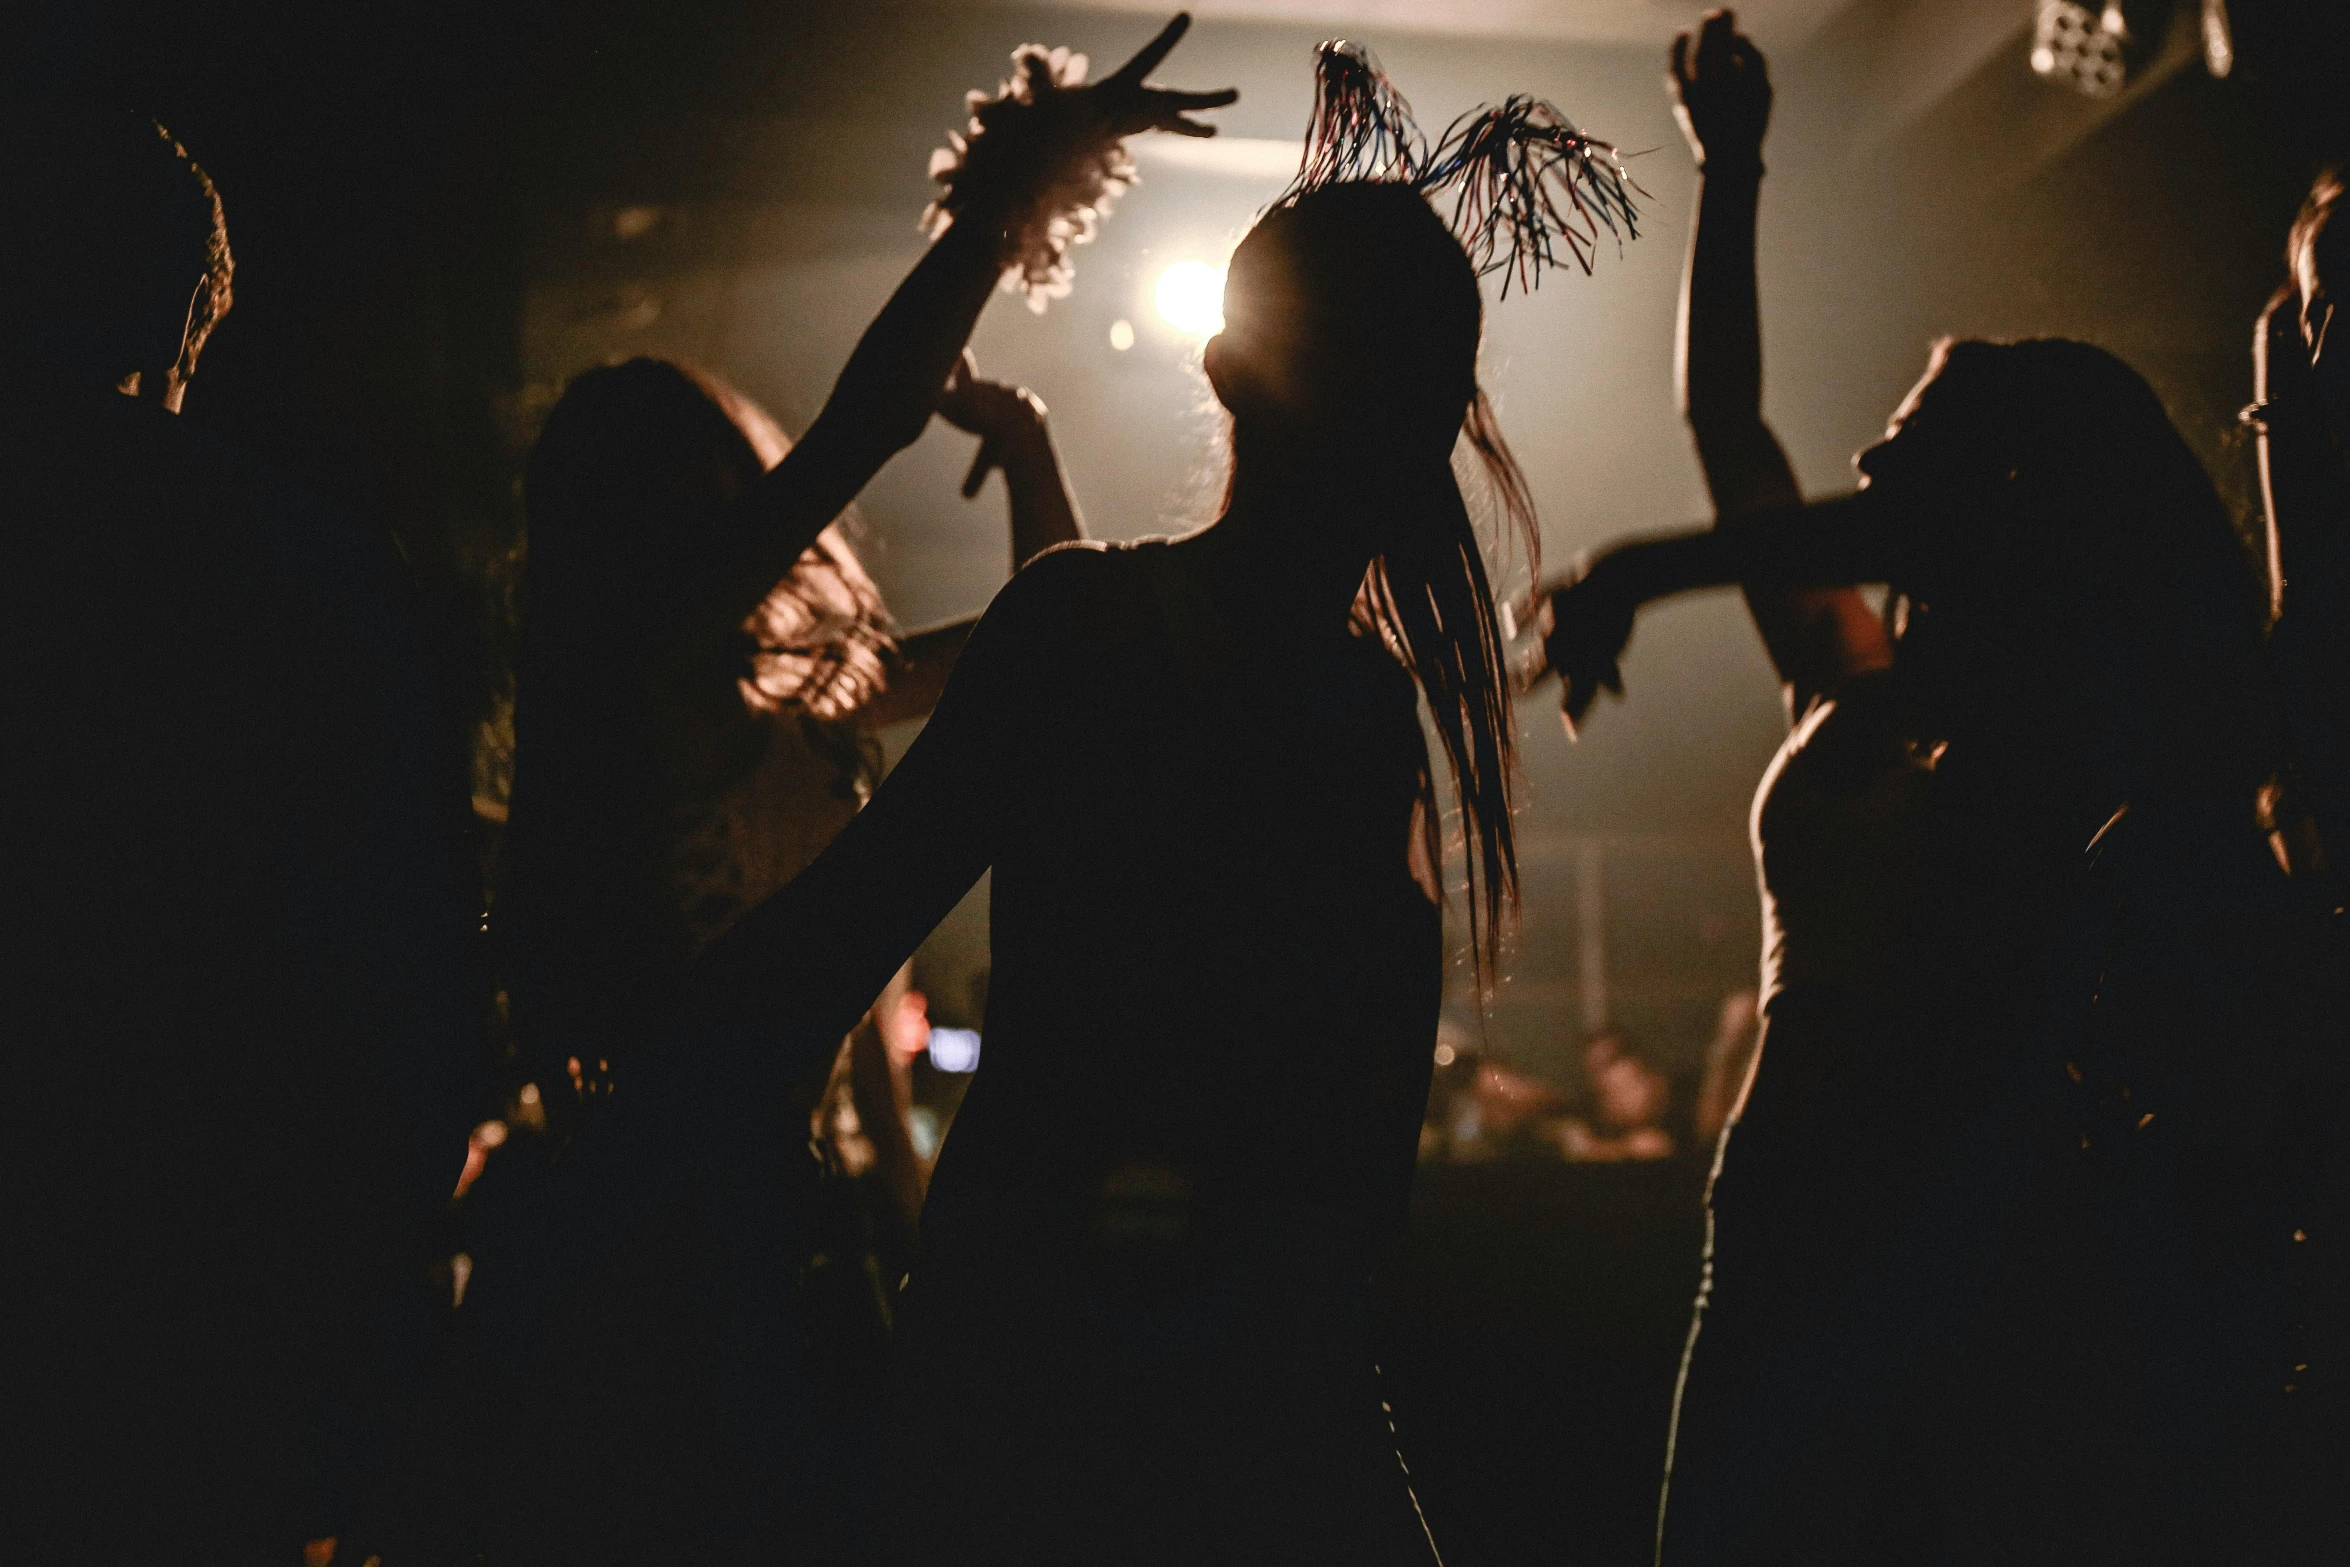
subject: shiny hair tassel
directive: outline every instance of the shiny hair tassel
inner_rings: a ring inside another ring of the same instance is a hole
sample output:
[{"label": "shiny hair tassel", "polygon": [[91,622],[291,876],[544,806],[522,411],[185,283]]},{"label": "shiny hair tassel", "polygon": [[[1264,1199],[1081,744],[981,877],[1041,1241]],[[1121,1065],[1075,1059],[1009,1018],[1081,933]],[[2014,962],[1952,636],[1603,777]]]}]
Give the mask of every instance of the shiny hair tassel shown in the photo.
[{"label": "shiny hair tassel", "polygon": [[1522,290],[1537,287],[1543,270],[1572,263],[1589,275],[1603,235],[1621,245],[1638,237],[1640,187],[1627,175],[1616,147],[1580,131],[1548,102],[1524,94],[1456,118],[1432,151],[1404,99],[1365,49],[1340,39],[1317,48],[1317,95],[1298,174],[1274,204],[1282,205],[1325,185],[1351,181],[1408,183],[1449,215],[1448,220],[1480,276],[1502,273],[1505,297],[1513,278]]},{"label": "shiny hair tassel", "polygon": [[1320,44],[1316,52],[1316,103],[1299,172],[1276,205],[1323,185],[1356,181],[1398,181],[1417,184],[1431,163],[1430,151],[1407,102],[1365,49],[1341,39]]}]

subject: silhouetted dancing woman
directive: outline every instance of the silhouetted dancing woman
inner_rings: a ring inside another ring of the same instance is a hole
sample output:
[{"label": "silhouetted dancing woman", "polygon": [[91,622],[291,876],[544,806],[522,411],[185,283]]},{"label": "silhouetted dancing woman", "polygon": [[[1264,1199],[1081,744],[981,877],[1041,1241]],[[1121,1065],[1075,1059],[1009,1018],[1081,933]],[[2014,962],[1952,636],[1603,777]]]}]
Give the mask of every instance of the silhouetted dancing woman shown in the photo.
[{"label": "silhouetted dancing woman", "polygon": [[1473,408],[1482,297],[1461,247],[1418,194],[1400,185],[1335,185],[1274,210],[1238,248],[1206,371],[1233,418],[1231,495],[1216,525],[1178,541],[1052,551],[1023,571],[990,608],[922,737],[833,850],[712,952],[704,1023],[797,1052],[839,1032],[983,870],[993,869],[988,1050],[931,1187],[921,1261],[902,1309],[904,1439],[925,1496],[906,1548],[959,1560],[1380,1561],[1427,1556],[1373,1385],[1366,1288],[1372,1244],[1401,1218],[1442,986],[1431,788],[1411,672],[1429,690],[1477,843],[1487,929],[1511,879],[1506,782],[1509,748],[1490,597],[1449,456]]},{"label": "silhouetted dancing woman", "polygon": [[[767,413],[710,373],[640,358],[580,375],[564,393],[533,453],[525,489],[531,531],[517,715],[517,784],[499,916],[518,1031],[560,1114],[567,1077],[589,1104],[608,1091],[652,1030],[646,1004],[667,1004],[683,966],[736,918],[804,870],[871,792],[871,731],[927,714],[976,618],[900,639],[840,522],[827,522],[779,582],[759,586],[741,556],[773,554],[764,526],[740,504],[792,448]],[[940,409],[988,440],[989,461],[1004,461],[1013,505],[1013,564],[1082,535],[1036,400],[958,369]]]},{"label": "silhouetted dancing woman", "polygon": [[2350,223],[2339,216],[2345,187],[2338,171],[2319,177],[2293,226],[2286,253],[2291,275],[2261,314],[2254,339],[2256,403],[2243,416],[2257,434],[2261,489],[2266,517],[2272,612],[2271,653],[2286,706],[2295,769],[2276,804],[2281,841],[2297,875],[2334,878],[2337,891],[2350,867],[2350,331],[2334,336],[2335,297],[2350,266]]},{"label": "silhouetted dancing woman", "polygon": [[[532,548],[518,705],[517,787],[497,916],[516,1031],[562,1131],[600,1110],[663,1037],[663,1014],[689,961],[737,918],[802,871],[861,806],[873,783],[874,729],[927,712],[974,620],[895,640],[880,595],[837,522],[826,525],[784,578],[755,596],[735,557],[756,523],[733,508],[791,446],[763,411],[712,375],[645,358],[583,374],[565,391],[533,455],[526,486]],[[559,1349],[564,1443],[634,1453],[595,1472],[572,1459],[589,1492],[559,1513],[607,1543],[618,1524],[668,1520],[648,1496],[679,1500],[690,1476],[720,1469],[680,1434],[706,1425],[692,1409],[715,1396],[686,1369],[727,1364],[707,1347],[721,1332],[699,1317],[713,1291],[696,1282],[676,1217],[661,1245],[618,1272],[634,1304],[602,1296],[591,1318],[624,1310],[661,1321],[669,1359],[640,1340],[625,1362]],[[801,1303],[829,1404],[850,1421],[880,1384],[886,1307],[865,1277],[864,1246],[833,1214],[845,1199],[802,1160],[797,1182],[774,1191],[768,1244],[802,1257]],[[1013,494],[1014,561],[1081,535],[1036,400],[957,371],[941,410],[986,437]],[[893,1102],[860,1106],[885,1188],[910,1218],[919,1204],[920,1164]],[[805,1130],[822,1076],[789,1093],[777,1123]]]},{"label": "silhouetted dancing woman", "polygon": [[[2259,603],[2214,490],[2144,382],[2108,354],[2075,342],[1943,343],[1881,443],[1859,456],[1863,495],[1788,517],[1802,497],[1762,417],[1751,238],[1769,89],[1760,57],[1720,14],[1674,49],[1679,104],[1705,172],[1685,305],[1684,396],[1722,524],[1713,532],[1616,548],[1549,604],[1548,658],[1567,676],[1570,714],[1610,683],[1637,604],[1698,585],[1742,582],[1798,720],[1758,791],[1752,825],[1765,909],[1764,1038],[1749,1097],[1725,1136],[1711,1197],[1716,1230],[1677,1414],[1659,1556],[1664,1563],[2209,1560],[2240,1455],[2232,1448],[2287,1370],[2275,1326],[2238,1312],[2224,1334],[2197,1320],[2213,1265],[2256,1293],[2287,1232],[2244,1234],[2223,1264],[2180,1242],[2196,1194],[2261,1161],[2278,1118],[2249,1112],[2286,1077],[2222,951],[2270,878],[2252,807],[2273,753],[2259,665]],[[1849,583],[1892,583],[1891,648]]]},{"label": "silhouetted dancing woman", "polygon": [[[1205,131],[1178,116],[1231,97],[1144,90],[1139,81],[1181,32],[1176,27],[1108,83],[1052,86],[987,176],[966,188],[954,221],[867,333],[821,415],[796,446],[757,407],[712,376],[645,358],[581,375],[552,413],[527,474],[531,535],[517,709],[517,783],[499,917],[518,1034],[567,1129],[634,1095],[674,1041],[667,1014],[690,962],[745,912],[796,876],[856,813],[872,788],[873,728],[928,712],[972,622],[895,642],[879,594],[834,519],[883,462],[920,433],[934,408],[985,440],[965,493],[1000,464],[1013,499],[1014,561],[1082,535],[1034,398],[975,379],[962,345],[1007,266],[1007,233],[1048,189],[1116,154],[1122,135],[1151,127]],[[857,1527],[829,1495],[858,1489],[846,1396],[873,1347],[825,1324],[864,1273],[814,1223],[808,1116],[833,1053],[758,1098],[757,1124],[736,1125],[714,1174],[685,1176],[555,1322],[535,1391],[531,1517],[510,1549],[562,1559],[633,1559],[797,1546],[839,1561],[858,1555]],[[902,1128],[867,1115],[876,1144],[910,1162]],[[813,1290],[814,1260],[856,1275],[837,1290]],[[905,1203],[918,1203],[918,1176],[894,1170]]]},{"label": "silhouetted dancing woman", "polygon": [[[1475,383],[1483,304],[1470,256],[1421,194],[1430,168],[1493,192],[1503,165],[1622,208],[1614,155],[1527,99],[1473,121],[1450,159],[1391,158],[1401,104],[1357,53],[1324,50],[1324,104],[1299,182],[1238,248],[1206,374],[1232,416],[1233,476],[1219,522],[1176,542],[1051,550],[1021,571],[981,620],[927,728],[867,808],[805,874],[712,946],[686,992],[668,1106],[583,1141],[580,1182],[627,1183],[688,1127],[719,1138],[835,1042],[944,913],[991,870],[993,960],[987,1052],[930,1188],[921,1257],[901,1306],[899,1549],[907,1561],[1424,1561],[1429,1551],[1379,1405],[1368,1333],[1370,1250],[1401,1216],[1426,1092],[1443,969],[1434,783],[1417,710],[1426,695],[1462,806],[1481,952],[1514,892],[1506,684],[1480,543],[1450,463],[1465,435],[1531,554],[1532,514]],[[979,133],[946,161],[951,203],[1021,127],[1017,92],[979,110]],[[1548,245],[1558,233],[1515,208],[1493,218]]]},{"label": "silhouetted dancing woman", "polygon": [[[698,1027],[784,1068],[838,1032],[981,872],[992,870],[992,974],[987,1052],[929,1191],[923,1252],[901,1309],[901,1474],[922,1477],[899,1542],[907,1560],[1425,1562],[1430,1549],[1393,1450],[1370,1359],[1368,1279],[1373,1244],[1401,1219],[1427,1086],[1443,971],[1434,785],[1416,710],[1427,696],[1472,842],[1473,916],[1488,948],[1513,886],[1507,697],[1485,565],[1450,459],[1463,434],[1486,461],[1527,549],[1531,511],[1476,387],[1482,299],[1468,253],[1409,180],[1307,182],[1237,249],[1205,372],[1231,417],[1231,489],[1218,522],[1181,540],[1051,551],[1017,575],[981,621],[930,724],[865,812],[806,874],[712,949],[697,996]],[[1370,80],[1358,56],[1325,54],[1325,70]]]}]

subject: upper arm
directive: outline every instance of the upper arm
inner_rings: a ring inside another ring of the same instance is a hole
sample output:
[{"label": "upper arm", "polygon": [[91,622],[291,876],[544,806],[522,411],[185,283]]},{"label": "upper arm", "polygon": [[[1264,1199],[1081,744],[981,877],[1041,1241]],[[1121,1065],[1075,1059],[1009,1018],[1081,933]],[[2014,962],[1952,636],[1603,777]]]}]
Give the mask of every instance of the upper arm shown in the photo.
[{"label": "upper arm", "polygon": [[686,635],[724,634],[747,619],[898,448],[852,426],[849,420],[822,417],[736,502],[726,532],[735,542],[713,562],[706,595],[699,599]]}]

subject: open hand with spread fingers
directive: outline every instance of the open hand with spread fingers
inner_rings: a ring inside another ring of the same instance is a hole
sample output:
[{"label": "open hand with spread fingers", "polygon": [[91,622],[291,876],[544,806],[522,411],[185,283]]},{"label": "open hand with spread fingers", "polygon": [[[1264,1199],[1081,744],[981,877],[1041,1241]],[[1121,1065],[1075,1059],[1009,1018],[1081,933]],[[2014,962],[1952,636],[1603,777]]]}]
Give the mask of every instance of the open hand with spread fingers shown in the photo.
[{"label": "open hand with spread fingers", "polygon": [[1094,113],[1118,137],[1155,129],[1198,138],[1216,135],[1216,126],[1187,117],[1195,111],[1226,106],[1237,100],[1238,90],[1186,91],[1145,86],[1146,78],[1163,62],[1190,29],[1190,13],[1178,13],[1165,28],[1112,75],[1079,91],[1087,95]]}]

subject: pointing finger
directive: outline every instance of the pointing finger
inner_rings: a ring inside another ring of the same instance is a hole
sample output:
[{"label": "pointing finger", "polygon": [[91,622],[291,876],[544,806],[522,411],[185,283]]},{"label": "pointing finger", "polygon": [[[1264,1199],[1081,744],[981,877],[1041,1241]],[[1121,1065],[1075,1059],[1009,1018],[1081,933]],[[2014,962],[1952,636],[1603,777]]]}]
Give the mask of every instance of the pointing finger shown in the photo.
[{"label": "pointing finger", "polygon": [[1239,96],[1238,89],[1228,88],[1214,91],[1180,91],[1161,89],[1146,89],[1146,96],[1149,102],[1183,112],[1223,107],[1235,102]]},{"label": "pointing finger", "polygon": [[1135,86],[1149,76],[1181,40],[1192,24],[1189,12],[1178,12],[1155,38],[1147,44],[1106,81]]}]

